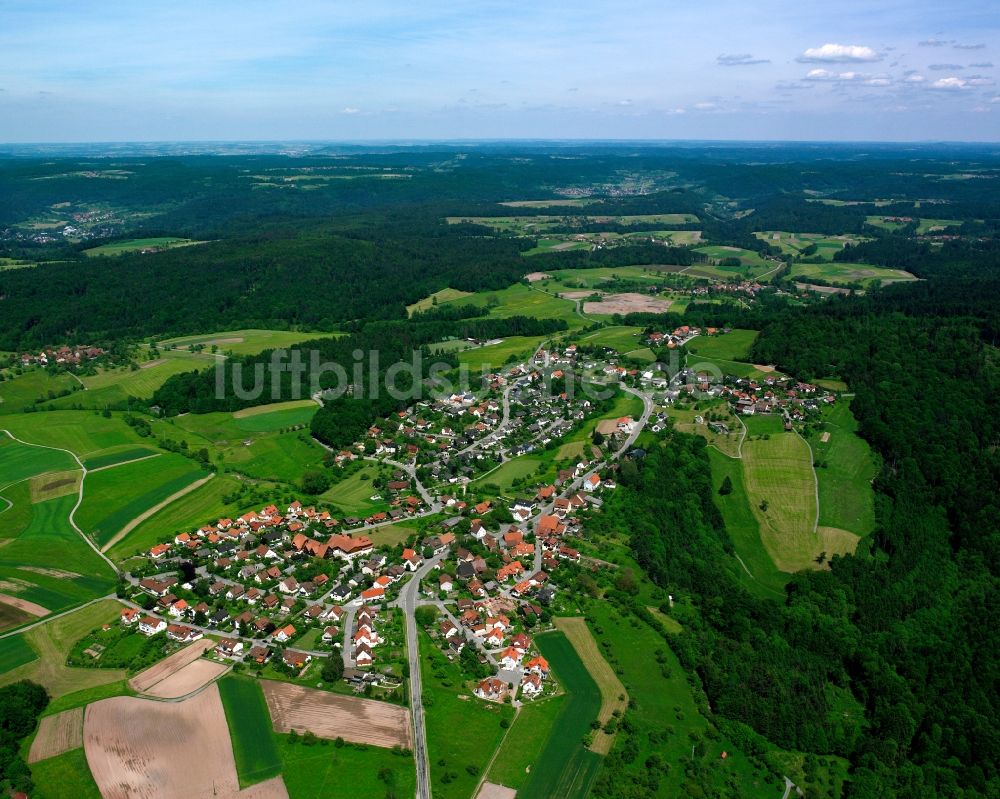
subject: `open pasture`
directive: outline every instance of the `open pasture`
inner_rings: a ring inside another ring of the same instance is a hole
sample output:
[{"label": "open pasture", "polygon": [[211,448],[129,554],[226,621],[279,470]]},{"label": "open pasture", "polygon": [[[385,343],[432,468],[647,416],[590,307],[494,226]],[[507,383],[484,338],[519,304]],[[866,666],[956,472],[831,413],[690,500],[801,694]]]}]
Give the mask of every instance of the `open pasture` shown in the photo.
[{"label": "open pasture", "polygon": [[157,251],[202,244],[206,242],[174,237],[152,237],[154,238],[134,239],[106,244],[84,250],[84,254],[88,256],[114,256],[132,252],[139,252],[144,250]]},{"label": "open pasture", "polygon": [[518,283],[507,288],[495,291],[479,292],[469,296],[442,304],[449,305],[472,305],[486,309],[489,316],[503,318],[522,315],[540,318],[565,319],[570,327],[582,326],[583,320],[575,315],[574,303]]},{"label": "open pasture", "polygon": [[319,406],[311,400],[297,400],[287,402],[253,407],[234,412],[233,417],[239,429],[249,432],[273,432],[290,426],[308,424],[317,411]]},{"label": "open pasture", "polygon": [[[509,789],[520,789],[534,768],[546,743],[553,732],[563,706],[567,699],[565,694],[524,703],[498,750],[488,775],[491,782]],[[477,796],[481,799],[492,794],[482,792]]]},{"label": "open pasture", "polygon": [[268,349],[286,348],[305,341],[343,335],[339,333],[271,330],[263,329],[241,329],[165,339],[158,344],[161,349],[170,348],[185,350],[199,348],[209,353],[214,345],[218,353],[232,353],[236,355],[253,355]]},{"label": "open pasture", "polygon": [[830,262],[835,254],[843,249],[846,244],[854,244],[867,240],[863,237],[849,234],[836,236],[830,236],[822,234],[804,233],[781,231],[761,231],[753,233],[756,237],[772,246],[779,248],[783,254],[795,257],[803,255],[803,251],[815,245],[815,251],[810,250],[810,257],[817,257]]},{"label": "open pasture", "polygon": [[648,214],[644,215],[572,215],[568,216],[550,215],[487,217],[463,217],[459,216],[447,217],[447,223],[452,224],[469,223],[493,228],[500,231],[520,236],[540,235],[550,232],[555,229],[567,227],[611,225],[622,226],[654,225],[669,228],[673,226],[698,223],[698,218],[692,214]]},{"label": "open pasture", "polygon": [[727,360],[745,360],[749,357],[750,349],[758,334],[757,330],[743,329],[734,329],[726,333],[719,333],[713,336],[709,336],[705,334],[695,337],[686,346],[688,353]]},{"label": "open pasture", "polygon": [[[624,712],[628,700],[625,688],[600,651],[583,617],[560,617],[555,620],[555,625],[568,639],[600,691],[601,701],[598,719],[603,727],[613,716],[615,711]],[[595,734],[591,750],[603,755],[609,752],[615,736],[609,735],[602,730]]]},{"label": "open pasture", "polygon": [[642,327],[618,326],[609,326],[593,332],[582,334],[578,340],[578,344],[590,347],[606,347],[615,350],[621,354],[631,351],[642,345],[641,337]]},{"label": "open pasture", "polygon": [[884,285],[889,283],[911,281],[916,279],[912,274],[903,270],[885,268],[866,265],[836,262],[827,264],[809,264],[801,263],[792,265],[790,277],[808,283],[811,278],[817,278],[834,285],[860,284],[866,287],[874,285]]},{"label": "open pasture", "polygon": [[477,372],[498,370],[507,363],[526,361],[546,339],[542,337],[513,336],[504,339],[498,343],[466,349],[457,354],[457,358],[460,364]]},{"label": "open pasture", "polygon": [[16,437],[33,444],[66,449],[82,459],[105,454],[110,451],[130,447],[148,446],[148,440],[142,438],[117,415],[107,418],[92,411],[67,410],[13,415],[4,417],[0,423],[0,429],[6,428]]},{"label": "open pasture", "polygon": [[8,372],[7,379],[0,383],[0,414],[20,414],[26,408],[34,407],[37,400],[49,400],[65,391],[74,391],[79,385],[71,375],[64,373],[53,375],[39,368],[31,368],[19,375]]},{"label": "open pasture", "polygon": [[17,441],[0,431],[0,488],[40,475],[60,473],[78,469],[78,465],[71,455],[63,451],[36,446]]},{"label": "open pasture", "polygon": [[412,733],[409,709],[384,702],[334,694],[285,682],[266,680],[261,683],[275,730],[279,732],[289,732],[294,730],[300,734],[309,731],[322,738],[333,739],[341,737],[350,742],[386,747],[399,746],[412,749]]},{"label": "open pasture", "polygon": [[471,292],[449,288],[444,288],[414,303],[407,306],[407,312],[408,316],[431,309],[438,304],[450,301],[459,300],[467,296],[471,296]]}]

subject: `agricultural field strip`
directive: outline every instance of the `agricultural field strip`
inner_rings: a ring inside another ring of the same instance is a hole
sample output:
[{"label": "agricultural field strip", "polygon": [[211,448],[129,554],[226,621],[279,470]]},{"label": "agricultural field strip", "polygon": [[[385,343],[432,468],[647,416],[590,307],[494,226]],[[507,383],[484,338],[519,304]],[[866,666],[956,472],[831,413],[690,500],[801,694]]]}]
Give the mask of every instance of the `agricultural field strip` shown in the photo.
[{"label": "agricultural field strip", "polygon": [[129,682],[131,688],[141,693],[148,691],[159,683],[198,659],[206,651],[214,646],[214,640],[204,639],[191,644],[157,663],[133,677]]},{"label": "agricultural field strip", "polygon": [[88,472],[81,459],[74,453],[67,449],[31,443],[18,438],[6,429],[0,431],[16,441],[25,445],[65,452],[71,456],[83,472],[83,478],[80,483],[77,500],[69,514],[68,519],[69,523],[72,527],[93,551],[111,568],[113,572],[117,574],[117,567],[76,524],[74,517],[83,501],[85,479]]},{"label": "agricultural field strip", "polygon": [[80,707],[42,718],[28,755],[28,762],[32,763],[52,757],[83,746],[84,707]]}]

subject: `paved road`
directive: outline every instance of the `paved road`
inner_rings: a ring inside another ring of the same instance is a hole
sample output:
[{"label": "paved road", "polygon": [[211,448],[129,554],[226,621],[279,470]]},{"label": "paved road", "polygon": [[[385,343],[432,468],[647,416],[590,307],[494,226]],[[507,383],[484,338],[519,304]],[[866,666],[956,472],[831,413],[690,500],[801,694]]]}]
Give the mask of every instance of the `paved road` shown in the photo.
[{"label": "paved road", "polygon": [[431,572],[444,558],[444,552],[426,561],[414,574],[403,588],[395,604],[404,610],[410,681],[411,714],[414,731],[414,751],[417,781],[416,799],[431,799],[431,790],[424,715],[422,700],[422,678],[420,665],[418,633],[414,614],[419,600],[418,587],[420,580]]}]

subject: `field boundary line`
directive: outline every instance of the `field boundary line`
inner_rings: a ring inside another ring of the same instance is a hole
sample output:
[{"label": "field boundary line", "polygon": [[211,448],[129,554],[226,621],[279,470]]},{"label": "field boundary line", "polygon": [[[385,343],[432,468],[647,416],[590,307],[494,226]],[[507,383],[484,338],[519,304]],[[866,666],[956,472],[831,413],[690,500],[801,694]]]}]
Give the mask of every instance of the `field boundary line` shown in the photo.
[{"label": "field boundary line", "polygon": [[116,468],[121,466],[133,464],[153,458],[160,457],[163,453],[151,453],[151,454],[138,458],[111,464],[93,469],[90,470],[90,473],[95,473],[110,469]]},{"label": "field boundary line", "polygon": [[196,480],[140,514],[129,522],[104,545],[100,550],[102,554],[107,551],[122,540],[139,525],[170,504],[204,485],[214,477],[215,473],[209,473],[206,477]]},{"label": "field boundary line", "polygon": [[88,471],[82,460],[73,452],[67,449],[45,445],[31,443],[18,438],[7,429],[1,431],[13,440],[25,445],[65,452],[73,458],[83,472],[78,491],[77,501],[68,515],[68,521],[72,527],[95,553],[109,565],[116,577],[119,569],[96,545],[91,538],[84,533],[75,522],[75,514],[83,502],[85,481]]}]

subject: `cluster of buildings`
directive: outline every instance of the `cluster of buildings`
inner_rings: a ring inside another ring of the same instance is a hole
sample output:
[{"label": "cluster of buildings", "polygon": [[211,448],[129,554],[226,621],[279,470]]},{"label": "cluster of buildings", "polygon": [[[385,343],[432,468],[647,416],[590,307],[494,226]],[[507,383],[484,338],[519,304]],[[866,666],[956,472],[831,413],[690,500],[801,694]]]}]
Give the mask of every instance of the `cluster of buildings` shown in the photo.
[{"label": "cluster of buildings", "polygon": [[38,365],[44,366],[57,365],[74,366],[86,361],[102,357],[106,352],[101,348],[87,345],[79,345],[74,347],[63,346],[59,348],[47,348],[35,353],[26,352],[21,354],[20,359],[23,366]]}]

